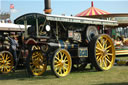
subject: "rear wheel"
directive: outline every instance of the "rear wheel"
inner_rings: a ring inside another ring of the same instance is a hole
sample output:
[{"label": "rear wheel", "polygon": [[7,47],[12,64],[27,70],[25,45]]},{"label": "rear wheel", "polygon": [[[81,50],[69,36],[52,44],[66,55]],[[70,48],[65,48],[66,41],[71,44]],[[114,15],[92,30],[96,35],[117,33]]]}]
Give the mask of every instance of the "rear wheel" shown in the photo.
[{"label": "rear wheel", "polygon": [[89,47],[89,54],[90,60],[93,65],[97,70],[101,71],[105,70],[109,70],[113,65],[115,61],[115,50],[114,45],[111,39],[108,35],[102,34],[104,35],[97,36],[93,38],[90,42]]},{"label": "rear wheel", "polygon": [[34,50],[33,52],[32,50],[27,58],[27,63],[26,61],[27,69],[28,73],[31,75],[35,76],[39,76],[44,75],[42,74],[46,71],[47,65],[47,61],[46,56],[41,52],[43,51],[38,50]]},{"label": "rear wheel", "polygon": [[51,68],[54,73],[57,77],[63,77],[68,75],[71,71],[72,64],[72,60],[70,55],[68,51],[64,49],[58,49],[54,55],[52,61]]},{"label": "rear wheel", "polygon": [[1,52],[0,53],[0,73],[8,73],[12,71],[14,65],[14,61],[13,56],[9,51],[3,51]]}]

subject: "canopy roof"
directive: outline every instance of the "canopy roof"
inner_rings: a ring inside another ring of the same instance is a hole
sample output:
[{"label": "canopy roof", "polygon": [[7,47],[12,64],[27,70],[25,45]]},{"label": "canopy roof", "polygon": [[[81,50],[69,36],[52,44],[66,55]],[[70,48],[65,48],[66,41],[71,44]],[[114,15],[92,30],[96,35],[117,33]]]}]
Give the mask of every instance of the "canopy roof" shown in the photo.
[{"label": "canopy roof", "polygon": [[14,20],[14,23],[17,24],[24,24],[24,21],[27,21],[27,24],[30,25],[35,25],[33,24],[37,22],[35,22],[37,18],[38,20],[38,22],[39,24],[44,22],[45,20],[59,22],[63,22],[74,23],[89,24],[103,25],[116,26],[118,25],[116,21],[105,20],[90,18],[84,18],[80,17],[66,16],[53,15],[36,13],[28,13],[30,14],[25,14],[21,16]]},{"label": "canopy roof", "polygon": [[25,30],[25,26],[24,25],[20,25],[11,23],[0,23],[0,31],[24,31]]},{"label": "canopy roof", "polygon": [[94,7],[93,4],[93,0],[91,3],[91,7],[84,11],[76,15],[77,16],[89,16],[98,15],[111,14],[107,12],[100,9]]}]

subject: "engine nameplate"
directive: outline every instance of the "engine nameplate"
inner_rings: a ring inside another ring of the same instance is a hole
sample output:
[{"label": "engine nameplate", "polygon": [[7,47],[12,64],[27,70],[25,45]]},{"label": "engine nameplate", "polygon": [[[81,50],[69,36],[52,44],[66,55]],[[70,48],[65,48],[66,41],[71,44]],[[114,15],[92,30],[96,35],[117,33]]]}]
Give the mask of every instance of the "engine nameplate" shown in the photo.
[{"label": "engine nameplate", "polygon": [[78,48],[78,57],[88,57],[88,48],[86,46],[85,48],[81,47],[82,48]]}]

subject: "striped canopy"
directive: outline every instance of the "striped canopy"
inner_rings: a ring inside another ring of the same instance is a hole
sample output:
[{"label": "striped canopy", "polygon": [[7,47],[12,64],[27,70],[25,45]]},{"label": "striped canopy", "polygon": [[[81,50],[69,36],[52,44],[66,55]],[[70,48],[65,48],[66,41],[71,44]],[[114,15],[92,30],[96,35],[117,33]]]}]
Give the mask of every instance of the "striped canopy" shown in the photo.
[{"label": "striped canopy", "polygon": [[94,7],[93,4],[93,0],[91,3],[91,7],[84,11],[76,15],[77,16],[89,16],[98,15],[111,14],[107,12],[100,9]]}]

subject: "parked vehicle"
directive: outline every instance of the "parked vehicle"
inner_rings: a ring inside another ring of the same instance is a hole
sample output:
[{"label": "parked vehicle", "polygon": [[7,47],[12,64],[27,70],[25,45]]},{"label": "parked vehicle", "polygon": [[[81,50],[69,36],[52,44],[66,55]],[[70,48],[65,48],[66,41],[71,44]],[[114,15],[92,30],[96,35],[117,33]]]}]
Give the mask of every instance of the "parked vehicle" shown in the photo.
[{"label": "parked vehicle", "polygon": [[34,45],[38,48],[33,50],[29,48],[29,54],[26,61],[27,69],[27,70],[30,75],[34,75],[39,76],[43,74],[46,71],[47,65],[50,65],[52,70],[57,77],[63,77],[67,75],[71,72],[72,67],[80,68],[84,68],[88,63],[90,63],[99,71],[109,70],[113,65],[115,60],[115,50],[114,45],[111,39],[108,35],[104,34],[99,34],[97,28],[102,28],[105,26],[117,26],[117,22],[116,21],[102,20],[98,19],[84,18],[69,16],[61,16],[45,14],[35,13],[28,13],[30,14],[26,14],[19,17],[15,20],[15,24],[24,24],[25,26],[29,25],[32,27],[26,28],[25,35],[25,45],[30,47]]},{"label": "parked vehicle", "polygon": [[[22,44],[22,35],[24,31],[24,27],[25,29],[24,25],[18,25],[10,23],[0,23],[0,73],[8,73],[12,71],[12,69],[13,69],[17,66],[19,59],[19,58],[21,58],[21,54],[20,49],[22,48],[20,48]],[[22,59],[20,59],[20,60],[24,60]]]}]

